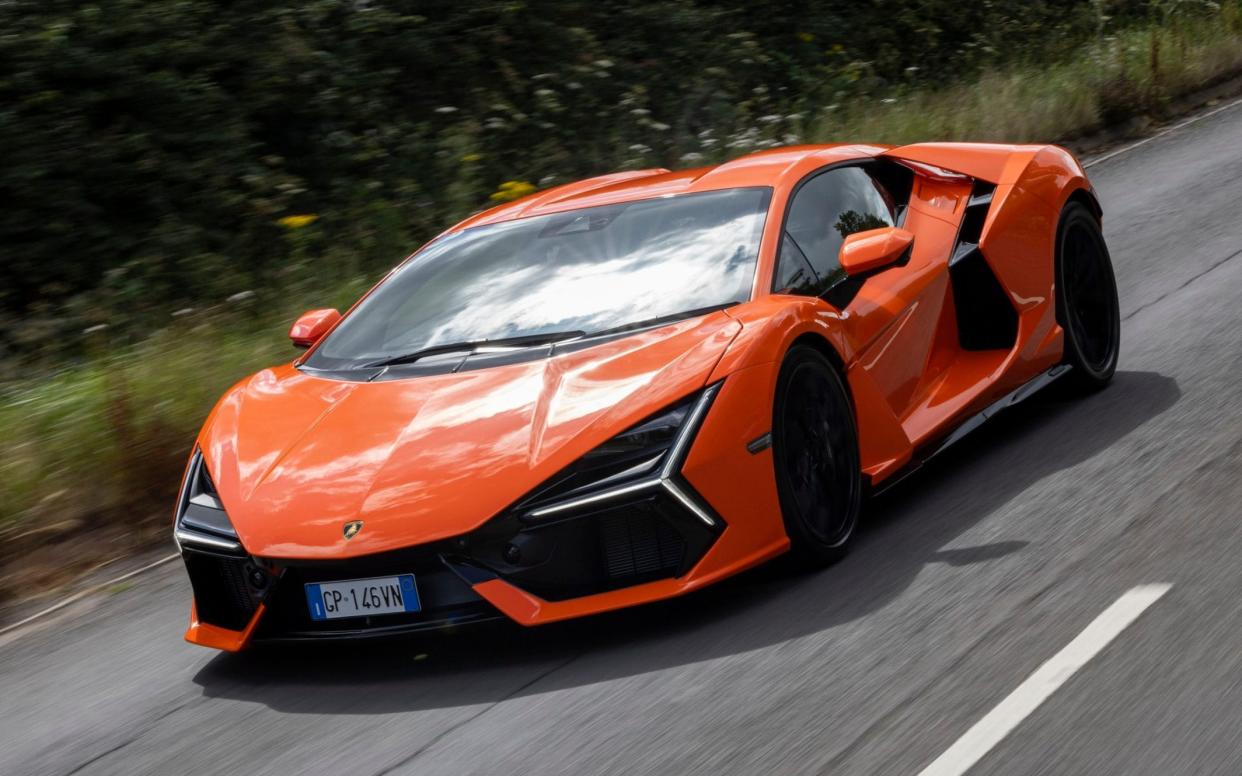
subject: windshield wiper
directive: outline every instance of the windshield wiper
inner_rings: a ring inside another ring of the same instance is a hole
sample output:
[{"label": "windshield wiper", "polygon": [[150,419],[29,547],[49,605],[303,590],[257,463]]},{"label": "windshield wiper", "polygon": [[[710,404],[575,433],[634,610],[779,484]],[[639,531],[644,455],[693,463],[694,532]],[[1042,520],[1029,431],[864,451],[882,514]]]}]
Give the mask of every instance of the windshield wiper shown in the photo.
[{"label": "windshield wiper", "polygon": [[429,356],[453,353],[472,354],[484,348],[513,348],[536,347],[585,337],[587,333],[578,330],[518,336],[506,338],[484,339],[432,346],[365,364],[361,368],[372,368],[392,366],[412,363]]},{"label": "windshield wiper", "polygon": [[472,340],[432,346],[364,364],[360,368],[379,368],[413,363],[427,357],[455,353],[469,356],[484,348],[521,348],[555,344],[588,338],[594,339],[667,324],[694,317],[704,315],[736,305],[737,300],[634,322],[589,333],[579,330],[553,332],[504,338]]},{"label": "windshield wiper", "polygon": [[731,301],[709,306],[652,318],[622,325],[594,332],[589,335],[593,338],[623,333],[634,330],[653,328],[722,310],[740,304],[736,301]]}]

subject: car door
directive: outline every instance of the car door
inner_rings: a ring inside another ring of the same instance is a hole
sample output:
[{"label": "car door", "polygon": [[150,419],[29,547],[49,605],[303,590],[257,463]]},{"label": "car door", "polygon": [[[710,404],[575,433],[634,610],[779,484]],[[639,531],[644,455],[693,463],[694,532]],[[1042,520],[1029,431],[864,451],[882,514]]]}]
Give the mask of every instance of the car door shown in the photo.
[{"label": "car door", "polygon": [[952,243],[952,229],[945,221],[929,226],[947,232],[925,241],[918,232],[908,260],[861,277],[848,278],[839,265],[839,249],[847,236],[856,232],[904,224],[903,206],[865,165],[831,167],[807,177],[795,190],[788,209],[774,280],[774,292],[814,296],[848,314],[842,322],[859,355],[858,362],[886,397],[896,417],[903,418],[915,398],[930,357],[943,308],[948,280],[946,247]]}]

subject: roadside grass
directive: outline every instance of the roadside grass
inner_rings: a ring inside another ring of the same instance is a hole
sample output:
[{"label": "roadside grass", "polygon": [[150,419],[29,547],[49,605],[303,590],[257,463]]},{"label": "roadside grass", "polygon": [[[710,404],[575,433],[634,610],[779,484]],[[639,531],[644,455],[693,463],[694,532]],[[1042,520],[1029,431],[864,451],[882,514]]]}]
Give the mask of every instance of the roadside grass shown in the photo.
[{"label": "roadside grass", "polygon": [[286,337],[290,323],[307,306],[349,306],[374,280],[360,277],[335,281],[327,292],[305,283],[267,294],[263,303],[247,302],[173,316],[166,326],[133,343],[116,343],[107,329],[88,335],[90,354],[82,362],[30,378],[0,384],[0,543],[0,565],[26,550],[107,525],[122,523],[128,531],[111,533],[110,542],[148,542],[148,526],[167,523],[183,469],[198,428],[217,399],[231,384],[260,369],[292,360],[298,353]]},{"label": "roadside grass", "polygon": [[[339,282],[326,293],[309,286],[259,296],[279,300],[266,312],[211,311],[180,316],[139,343],[109,343],[106,331],[98,333],[94,356],[56,371],[0,383],[0,563],[17,565],[24,553],[106,527],[112,543],[98,551],[116,553],[118,541],[136,548],[151,539],[168,520],[182,468],[197,429],[218,396],[232,383],[261,367],[290,360],[295,354],[284,336],[290,321],[302,308],[355,299],[373,279],[358,277]],[[815,141],[850,139],[898,144],[922,140],[1063,141],[1148,116],[1160,117],[1174,99],[1242,71],[1242,18],[1231,4],[1211,19],[1175,18],[1161,25],[1100,39],[1067,61],[1051,65],[1020,64],[983,74],[972,81],[933,90],[897,90],[887,97],[838,105],[803,127],[803,137]],[[4,596],[5,573],[0,572],[0,597]]]},{"label": "roadside grass", "polygon": [[291,358],[294,352],[278,327],[259,333],[227,318],[201,323],[179,322],[139,343],[6,391],[0,409],[0,523],[9,535],[37,538],[52,524],[54,534],[90,528],[92,522],[125,518],[136,526],[155,511],[165,517],[196,428],[221,392],[245,373]]},{"label": "roadside grass", "polygon": [[1005,69],[987,72],[972,81],[940,89],[893,93],[885,98],[844,104],[809,123],[804,135],[819,142],[844,139],[897,144],[936,140],[960,140],[1002,142],[1063,142],[1144,117],[1161,118],[1172,100],[1242,71],[1242,15],[1234,5],[1226,5],[1217,16],[1206,18],[1176,18],[1164,26],[1132,29],[1099,40],[1081,49],[1073,59],[1050,65],[1018,64]]}]

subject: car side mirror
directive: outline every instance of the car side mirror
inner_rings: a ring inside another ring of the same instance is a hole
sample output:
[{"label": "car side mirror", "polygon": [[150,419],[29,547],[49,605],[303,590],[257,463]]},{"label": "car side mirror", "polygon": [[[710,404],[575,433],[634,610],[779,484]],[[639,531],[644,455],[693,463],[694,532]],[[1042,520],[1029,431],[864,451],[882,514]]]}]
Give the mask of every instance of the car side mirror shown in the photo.
[{"label": "car side mirror", "polygon": [[342,317],[336,309],[318,309],[309,311],[301,315],[292,326],[289,332],[289,337],[295,346],[301,348],[308,348],[313,345],[327,333]]},{"label": "car side mirror", "polygon": [[842,244],[839,254],[839,266],[849,276],[856,276],[900,262],[907,257],[912,248],[915,235],[905,230],[894,226],[854,233],[848,236]]}]

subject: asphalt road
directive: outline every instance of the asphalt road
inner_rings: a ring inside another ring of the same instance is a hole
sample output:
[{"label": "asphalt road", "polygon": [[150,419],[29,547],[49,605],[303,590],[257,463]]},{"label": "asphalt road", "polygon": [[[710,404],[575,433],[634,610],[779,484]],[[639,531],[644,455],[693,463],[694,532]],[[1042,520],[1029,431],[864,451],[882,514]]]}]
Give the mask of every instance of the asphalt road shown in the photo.
[{"label": "asphalt road", "polygon": [[1083,401],[1044,398],[1002,417],[896,491],[874,503],[855,552],[832,569],[807,575],[773,567],[680,601],[551,630],[492,628],[421,643],[229,657],[181,642],[189,593],[180,568],[172,564],[0,642],[0,774],[344,773],[359,774],[918,774],[1131,587],[1162,582],[1173,587],[983,755],[971,774],[1241,774],[1242,759],[1242,226],[1242,110],[1239,105],[1093,167],[1120,284],[1124,345],[1115,385]]}]

